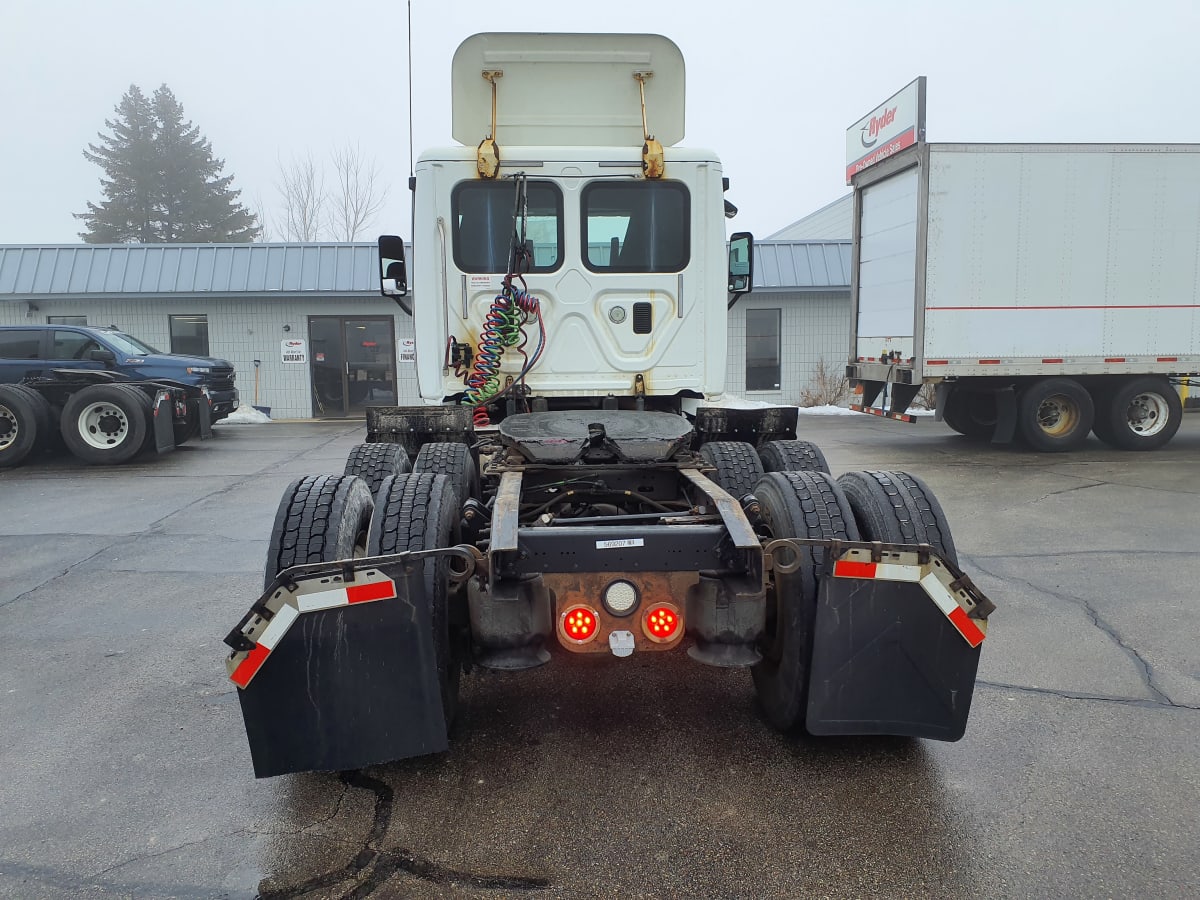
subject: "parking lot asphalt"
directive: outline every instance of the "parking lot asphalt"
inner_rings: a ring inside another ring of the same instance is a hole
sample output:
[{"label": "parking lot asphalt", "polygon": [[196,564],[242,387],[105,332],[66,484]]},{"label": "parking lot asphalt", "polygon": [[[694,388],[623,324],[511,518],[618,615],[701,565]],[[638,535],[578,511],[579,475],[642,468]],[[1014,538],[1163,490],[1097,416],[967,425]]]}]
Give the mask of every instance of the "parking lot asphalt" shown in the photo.
[{"label": "parking lot asphalt", "polygon": [[0,897],[216,897],[1196,897],[1200,855],[1200,553],[1200,415],[1189,414],[1172,445],[1150,454],[1120,453],[1093,440],[1080,452],[1053,456],[971,443],[931,420],[908,425],[865,417],[803,417],[801,436],[819,443],[834,470],[901,469],[924,477],[947,510],[963,568],[996,603],[966,737],[956,744],[894,739],[808,739],[777,736],[759,719],[747,673],[703,667],[679,653],[554,663],[528,674],[468,676],[449,754],[372,768],[353,776],[303,775],[255,781],[221,639],[256,599],[275,507],[288,481],[301,474],[338,471],[364,429],[348,422],[218,426],[215,439],[114,469],[92,469],[60,456],[0,475]]}]

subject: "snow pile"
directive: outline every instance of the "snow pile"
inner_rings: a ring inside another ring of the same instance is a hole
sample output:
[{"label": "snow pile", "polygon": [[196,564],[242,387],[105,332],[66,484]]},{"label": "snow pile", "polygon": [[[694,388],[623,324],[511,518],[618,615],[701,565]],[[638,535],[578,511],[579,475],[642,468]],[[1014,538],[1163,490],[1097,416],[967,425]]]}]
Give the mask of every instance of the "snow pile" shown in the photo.
[{"label": "snow pile", "polygon": [[269,423],[273,421],[269,416],[249,405],[242,405],[218,424],[262,424]]},{"label": "snow pile", "polygon": [[847,408],[834,405],[822,405],[810,407],[798,407],[798,413],[801,415],[813,415],[836,416],[859,415],[859,414]]}]

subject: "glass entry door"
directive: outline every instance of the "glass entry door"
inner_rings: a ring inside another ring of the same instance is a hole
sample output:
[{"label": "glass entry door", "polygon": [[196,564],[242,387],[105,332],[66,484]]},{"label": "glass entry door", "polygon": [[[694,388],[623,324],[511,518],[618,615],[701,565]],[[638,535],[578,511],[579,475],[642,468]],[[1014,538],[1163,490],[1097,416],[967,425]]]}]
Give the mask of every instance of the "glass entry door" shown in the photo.
[{"label": "glass entry door", "polygon": [[394,321],[392,317],[358,317],[312,316],[309,320],[309,331],[313,405],[313,414],[317,417],[345,417],[362,415],[367,406],[395,405],[397,401],[396,382],[396,355],[394,341]]}]

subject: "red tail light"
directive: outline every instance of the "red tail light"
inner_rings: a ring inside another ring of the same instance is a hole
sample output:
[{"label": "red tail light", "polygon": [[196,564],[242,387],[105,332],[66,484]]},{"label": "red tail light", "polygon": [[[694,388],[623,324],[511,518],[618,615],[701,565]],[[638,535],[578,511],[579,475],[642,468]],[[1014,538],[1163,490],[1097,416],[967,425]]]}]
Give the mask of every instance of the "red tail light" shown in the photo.
[{"label": "red tail light", "polygon": [[651,607],[645,615],[643,622],[643,628],[646,635],[654,642],[665,643],[672,641],[680,634],[682,627],[682,617],[679,612],[674,606],[666,604],[658,604]]},{"label": "red tail light", "polygon": [[563,613],[560,622],[560,631],[564,638],[571,642],[579,644],[585,643],[591,640],[596,636],[598,629],[598,617],[596,611],[586,606],[578,605],[569,608]]}]

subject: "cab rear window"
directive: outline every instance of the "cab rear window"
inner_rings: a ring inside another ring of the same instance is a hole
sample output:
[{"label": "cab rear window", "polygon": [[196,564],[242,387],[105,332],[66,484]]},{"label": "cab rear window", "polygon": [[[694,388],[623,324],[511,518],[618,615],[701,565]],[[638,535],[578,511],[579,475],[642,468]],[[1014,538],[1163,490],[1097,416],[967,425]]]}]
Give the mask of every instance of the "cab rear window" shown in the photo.
[{"label": "cab rear window", "polygon": [[[453,253],[456,266],[461,272],[494,274],[507,272],[514,233],[514,212],[516,208],[517,186],[514,180],[464,182],[455,187],[451,198],[453,222]],[[559,269],[562,261],[563,226],[563,202],[561,192],[555,184],[532,181],[527,182],[525,239],[531,247],[533,260],[530,271],[543,272]]]},{"label": "cab rear window", "polygon": [[602,272],[678,272],[686,268],[690,257],[690,199],[686,186],[678,182],[639,181],[635,182],[594,182],[585,188],[581,197],[586,266],[591,270]]}]

